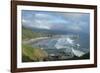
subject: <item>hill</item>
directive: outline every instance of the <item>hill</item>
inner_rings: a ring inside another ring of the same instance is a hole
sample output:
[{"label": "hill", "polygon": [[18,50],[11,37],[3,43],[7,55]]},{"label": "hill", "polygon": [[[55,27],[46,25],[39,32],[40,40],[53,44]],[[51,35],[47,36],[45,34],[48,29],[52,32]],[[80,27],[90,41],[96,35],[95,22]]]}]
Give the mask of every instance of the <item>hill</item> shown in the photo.
[{"label": "hill", "polygon": [[22,62],[31,62],[29,61],[33,62],[37,61],[41,61],[45,60],[48,56],[48,54],[43,50],[39,48],[34,48],[29,45],[25,45],[27,44],[23,45],[22,46]]},{"label": "hill", "polygon": [[28,39],[30,39],[42,36],[41,33],[34,32],[30,29],[22,27],[22,38],[23,40]]}]

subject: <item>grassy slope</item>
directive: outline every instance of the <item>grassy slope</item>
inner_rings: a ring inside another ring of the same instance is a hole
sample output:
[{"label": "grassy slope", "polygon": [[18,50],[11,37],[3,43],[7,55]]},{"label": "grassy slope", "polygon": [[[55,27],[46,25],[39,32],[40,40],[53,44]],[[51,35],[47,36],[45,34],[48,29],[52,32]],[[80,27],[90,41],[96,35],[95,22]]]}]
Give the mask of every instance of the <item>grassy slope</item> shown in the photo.
[{"label": "grassy slope", "polygon": [[[39,48],[35,48],[28,44],[22,44],[22,61],[25,62],[35,61],[39,61],[42,60],[48,56],[46,52],[43,50]],[[38,37],[43,36],[41,35],[43,34],[34,32],[30,29],[28,29],[23,27],[22,30],[22,40],[26,40]]]},{"label": "grassy slope", "polygon": [[45,51],[39,48],[34,48],[30,46],[32,45],[28,45],[24,44],[26,45],[22,45],[22,57],[23,55],[22,60],[23,62],[34,61],[41,61],[45,59],[48,55]]},{"label": "grassy slope", "polygon": [[23,26],[22,31],[22,39],[24,40],[25,39],[29,39],[39,37],[43,34],[34,32],[30,29],[24,28]]}]

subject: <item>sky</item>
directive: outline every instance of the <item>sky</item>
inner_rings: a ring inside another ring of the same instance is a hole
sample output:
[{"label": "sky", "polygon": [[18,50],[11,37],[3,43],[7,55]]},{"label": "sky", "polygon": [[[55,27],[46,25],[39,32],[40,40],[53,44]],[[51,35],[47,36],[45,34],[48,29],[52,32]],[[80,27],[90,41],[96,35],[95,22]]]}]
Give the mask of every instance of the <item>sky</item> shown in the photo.
[{"label": "sky", "polygon": [[46,11],[41,11],[27,10],[22,10],[22,25],[26,27],[29,27],[35,29],[33,28],[41,29],[54,30],[69,31],[82,32],[80,31],[85,32],[89,32],[90,20],[90,15],[89,13],[85,13],[71,12],[54,12],[48,11],[50,12]]}]

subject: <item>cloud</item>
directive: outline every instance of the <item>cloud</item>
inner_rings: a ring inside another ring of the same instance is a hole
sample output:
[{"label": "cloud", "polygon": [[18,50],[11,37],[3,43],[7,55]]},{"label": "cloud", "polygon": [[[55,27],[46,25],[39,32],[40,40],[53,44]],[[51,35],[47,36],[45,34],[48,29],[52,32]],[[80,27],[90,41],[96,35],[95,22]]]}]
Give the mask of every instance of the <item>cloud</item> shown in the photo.
[{"label": "cloud", "polygon": [[71,30],[76,31],[81,31],[83,29],[81,27],[76,25],[77,26],[73,25],[75,26],[72,25],[72,26],[67,27]]},{"label": "cloud", "polygon": [[33,12],[29,11],[29,13],[24,11],[22,15],[23,15],[22,18],[22,24],[25,26],[34,28],[43,29],[55,30],[70,31],[77,31],[75,32],[80,31],[84,31],[84,29],[89,29],[89,14],[83,13],[61,13],[53,12],[39,11],[31,11]]},{"label": "cloud", "polygon": [[74,19],[80,19],[85,17],[89,15],[88,13],[82,13],[76,12],[78,13],[74,12],[69,12],[65,13],[66,12],[62,13],[61,13],[64,17]]},{"label": "cloud", "polygon": [[35,16],[35,18],[39,19],[52,20],[53,16],[49,14],[40,13],[36,13]]},{"label": "cloud", "polygon": [[49,22],[39,20],[35,20],[35,23],[33,24],[36,24],[35,27],[43,29],[50,29],[50,24],[47,23]]}]

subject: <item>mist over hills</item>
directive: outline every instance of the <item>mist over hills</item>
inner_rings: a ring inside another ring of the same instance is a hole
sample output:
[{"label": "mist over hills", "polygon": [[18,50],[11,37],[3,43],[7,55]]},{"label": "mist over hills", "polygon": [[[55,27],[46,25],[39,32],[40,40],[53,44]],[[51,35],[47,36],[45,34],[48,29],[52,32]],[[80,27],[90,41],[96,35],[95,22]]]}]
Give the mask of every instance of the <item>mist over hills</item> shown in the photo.
[{"label": "mist over hills", "polygon": [[[42,34],[45,35],[49,35],[47,34],[54,35],[79,35],[79,39],[77,41],[81,46],[80,47],[83,51],[89,51],[90,45],[89,41],[90,43],[90,38],[89,40],[90,37],[88,33],[82,32],[68,31],[57,30],[53,30],[41,29],[35,28],[23,27],[23,28],[31,31],[32,32],[40,33],[42,36]],[[86,50],[84,50],[84,49],[85,49]]]}]

